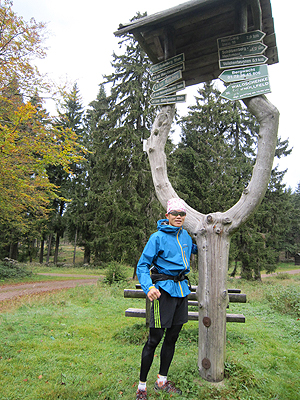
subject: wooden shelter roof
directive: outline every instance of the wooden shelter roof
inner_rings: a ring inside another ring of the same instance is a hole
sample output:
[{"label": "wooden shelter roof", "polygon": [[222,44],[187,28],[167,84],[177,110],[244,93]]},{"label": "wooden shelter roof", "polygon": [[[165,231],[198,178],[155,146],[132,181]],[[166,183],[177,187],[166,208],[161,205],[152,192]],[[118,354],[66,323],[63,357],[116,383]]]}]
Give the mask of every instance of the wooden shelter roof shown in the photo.
[{"label": "wooden shelter roof", "polygon": [[[266,35],[262,42],[269,47],[264,54],[268,57],[267,65],[278,63],[278,54],[270,0],[192,0],[177,6],[120,26],[114,34],[120,36],[131,33],[146,52],[153,63],[157,63],[178,54],[185,53],[185,70],[182,77],[187,86],[196,84],[217,78],[223,72],[219,69],[217,39],[223,37],[234,35],[238,33],[249,32],[255,30],[262,30]],[[173,50],[169,54],[170,46]]]}]

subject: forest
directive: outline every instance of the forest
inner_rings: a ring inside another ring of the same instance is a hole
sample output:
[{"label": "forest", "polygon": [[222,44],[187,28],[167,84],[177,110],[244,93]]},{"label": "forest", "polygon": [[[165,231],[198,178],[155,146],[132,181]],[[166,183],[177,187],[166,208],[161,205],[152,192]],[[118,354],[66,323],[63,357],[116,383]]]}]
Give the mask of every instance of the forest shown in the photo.
[{"label": "forest", "polygon": [[[50,258],[57,265],[59,248],[63,239],[84,250],[84,264],[100,267],[112,261],[124,263],[134,268],[149,237],[156,229],[156,221],[164,216],[165,212],[156,197],[147,155],[143,150],[143,140],[147,138],[158,109],[150,104],[152,85],[149,72],[150,60],[130,34],[120,41],[119,54],[112,53],[112,74],[102,76],[97,97],[85,108],[82,103],[80,89],[76,83],[69,89],[59,88],[42,76],[34,65],[34,60],[46,57],[44,38],[45,25],[32,20],[28,22],[15,14],[9,0],[0,3],[0,260],[6,257],[23,262],[49,263]],[[176,115],[176,124],[180,131],[180,139],[176,143],[169,138],[165,151],[168,159],[168,176],[175,190],[189,205],[205,214],[228,209],[237,201],[250,180],[256,153],[256,141],[259,129],[258,123],[241,102],[232,102],[222,98],[214,82],[207,82],[199,87],[194,103],[183,117]],[[233,274],[238,274],[247,279],[260,279],[261,271],[274,272],[279,261],[289,260],[300,252],[300,181],[296,189],[287,188],[283,181],[285,171],[280,171],[275,161],[267,192],[261,205],[242,230],[238,231],[231,240],[230,263],[234,267]],[[292,150],[288,142],[279,137],[275,158],[288,157]],[[50,96],[56,99],[57,113],[52,117],[46,109],[45,98]]]}]

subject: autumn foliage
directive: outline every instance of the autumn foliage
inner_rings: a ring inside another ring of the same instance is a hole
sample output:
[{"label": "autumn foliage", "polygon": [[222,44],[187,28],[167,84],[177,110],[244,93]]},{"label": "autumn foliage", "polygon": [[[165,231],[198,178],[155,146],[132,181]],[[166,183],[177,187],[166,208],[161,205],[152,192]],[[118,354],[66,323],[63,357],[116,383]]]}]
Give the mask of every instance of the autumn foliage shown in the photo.
[{"label": "autumn foliage", "polygon": [[76,141],[76,134],[70,129],[55,127],[53,123],[53,118],[45,111],[40,93],[50,92],[50,87],[34,65],[34,60],[45,57],[45,50],[43,46],[45,27],[44,23],[37,23],[32,18],[29,23],[14,13],[12,9],[12,2],[6,0],[0,4],[0,223],[15,222],[24,223],[24,215],[29,213],[39,216],[44,216],[50,199],[56,195],[56,187],[49,182],[46,170],[48,165],[62,165],[67,172],[70,164],[77,161],[80,148]]}]

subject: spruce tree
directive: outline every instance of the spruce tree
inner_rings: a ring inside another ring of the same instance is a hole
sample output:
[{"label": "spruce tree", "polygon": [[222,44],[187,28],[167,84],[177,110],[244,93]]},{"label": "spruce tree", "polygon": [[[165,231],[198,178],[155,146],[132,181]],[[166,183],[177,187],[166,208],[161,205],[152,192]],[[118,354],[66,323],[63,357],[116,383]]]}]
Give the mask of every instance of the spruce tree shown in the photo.
[{"label": "spruce tree", "polygon": [[[83,164],[78,161],[70,166],[70,170],[68,172],[59,165],[53,165],[48,168],[49,181],[58,187],[58,195],[53,202],[53,207],[55,211],[51,222],[54,233],[56,237],[55,244],[54,263],[56,264],[58,260],[58,254],[60,239],[65,233],[67,221],[67,215],[72,215],[73,222],[76,226],[79,220],[80,208],[80,199],[86,196],[84,192],[85,183],[82,179],[82,174],[85,174]],[[58,111],[58,116],[54,122],[56,129],[61,130],[68,130],[76,135],[79,143],[83,146],[82,133],[82,129],[83,107],[81,101],[79,90],[75,82],[71,91],[65,94],[63,101]],[[68,204],[71,211],[65,214]],[[64,152],[64,142],[62,141],[61,146]],[[68,203],[73,200],[73,206]]]},{"label": "spruce tree", "polygon": [[105,110],[99,112],[101,102],[105,98],[100,99],[92,104],[90,128],[93,139],[93,166],[91,170],[91,190],[89,196],[94,207],[94,219],[91,224],[92,232],[92,249],[96,262],[104,262],[115,260],[126,262],[134,266],[140,256],[142,250],[151,233],[156,229],[156,221],[162,209],[155,196],[150,169],[146,154],[143,150],[142,139],[148,136],[154,115],[154,110],[149,104],[151,85],[147,68],[150,62],[146,54],[131,36],[127,36],[120,42],[121,56],[114,53],[112,62],[113,72],[105,77],[105,84],[112,85],[110,94],[105,101],[107,105]]},{"label": "spruce tree", "polygon": [[223,211],[231,207],[238,199],[243,189],[247,184],[251,176],[253,161],[253,143],[254,139],[249,129],[257,130],[255,121],[246,109],[238,102],[233,106],[220,97],[220,91],[214,87],[213,82],[207,82],[198,90],[198,94],[195,98],[196,105],[190,107],[187,116],[181,119],[180,124],[182,129],[181,140],[174,154],[175,162],[180,172],[174,184],[192,207],[200,210],[204,213]]},{"label": "spruce tree", "polygon": [[[174,160],[177,166],[179,173],[174,185],[193,208],[198,209],[207,214],[211,212],[224,211],[228,209],[237,202],[244,188],[248,185],[255,160],[255,145],[258,128],[256,120],[240,102],[229,102],[220,97],[220,93],[210,81],[199,88],[195,106],[190,107],[188,115],[181,120],[182,132],[182,140],[174,154]],[[242,230],[238,231],[231,240],[230,259],[237,266],[240,261],[242,277],[260,279],[260,272],[263,268],[269,272],[275,270],[279,254],[285,247],[285,236],[289,232],[291,209],[289,193],[285,189],[282,181],[284,174],[275,168],[272,172],[270,183],[266,196],[258,210],[244,226]],[[276,152],[277,157],[287,156],[290,152],[287,141],[282,142],[278,140]],[[237,272],[235,267],[233,275]]]}]

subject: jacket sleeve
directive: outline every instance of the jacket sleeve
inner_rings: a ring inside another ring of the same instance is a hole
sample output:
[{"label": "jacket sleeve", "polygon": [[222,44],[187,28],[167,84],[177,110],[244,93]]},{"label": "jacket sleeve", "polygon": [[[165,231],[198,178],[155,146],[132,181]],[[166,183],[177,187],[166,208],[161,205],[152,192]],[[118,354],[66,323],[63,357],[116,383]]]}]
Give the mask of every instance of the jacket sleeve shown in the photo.
[{"label": "jacket sleeve", "polygon": [[157,241],[155,235],[152,235],[147,243],[139,260],[137,266],[137,276],[140,283],[143,291],[147,294],[151,288],[155,287],[152,282],[150,275],[150,269],[153,261],[156,257],[158,253],[157,248]]}]

